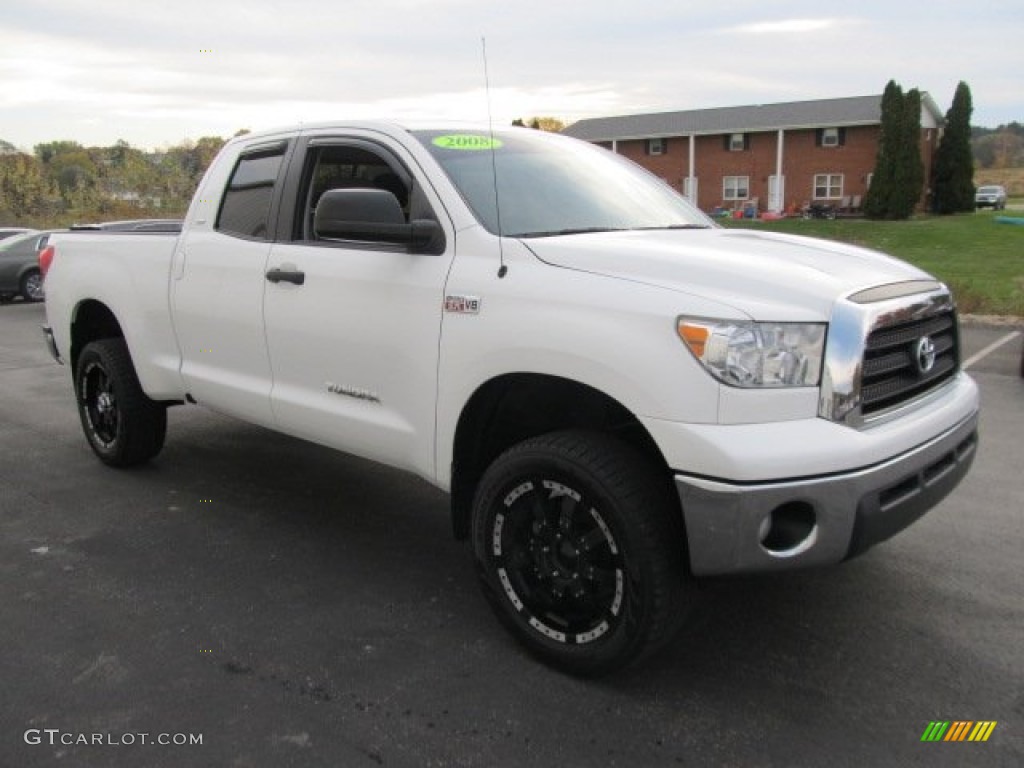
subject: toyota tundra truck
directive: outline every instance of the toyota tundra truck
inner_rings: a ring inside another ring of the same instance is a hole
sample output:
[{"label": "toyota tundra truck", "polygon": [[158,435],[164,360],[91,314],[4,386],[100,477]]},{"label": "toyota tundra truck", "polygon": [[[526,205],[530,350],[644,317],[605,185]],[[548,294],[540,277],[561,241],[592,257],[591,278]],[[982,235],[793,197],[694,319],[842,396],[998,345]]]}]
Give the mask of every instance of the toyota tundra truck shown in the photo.
[{"label": "toyota tundra truck", "polygon": [[498,618],[536,657],[568,673],[593,676],[635,661],[670,642],[686,615],[696,577],[831,565],[849,559],[906,527],[945,497],[964,478],[976,453],[979,400],[975,383],[963,372],[955,302],[945,285],[913,266],[864,248],[801,237],[720,227],[662,181],[611,152],[573,139],[525,129],[333,123],[246,135],[230,141],[206,171],[179,233],[69,233],[55,235],[40,257],[45,274],[46,338],[54,358],[68,364],[85,439],[102,462],[120,468],[152,460],[164,444],[169,405],[193,404],[419,475],[449,494],[454,534],[470,542],[482,589]]}]

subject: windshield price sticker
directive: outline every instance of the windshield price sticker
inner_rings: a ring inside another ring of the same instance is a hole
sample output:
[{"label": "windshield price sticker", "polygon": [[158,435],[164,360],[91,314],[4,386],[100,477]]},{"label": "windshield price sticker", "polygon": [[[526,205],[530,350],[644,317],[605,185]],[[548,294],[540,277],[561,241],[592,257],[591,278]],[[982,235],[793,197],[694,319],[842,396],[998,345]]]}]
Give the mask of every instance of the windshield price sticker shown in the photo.
[{"label": "windshield price sticker", "polygon": [[503,141],[485,135],[456,134],[435,137],[432,142],[436,146],[446,149],[469,151],[476,151],[497,149],[503,146]]}]

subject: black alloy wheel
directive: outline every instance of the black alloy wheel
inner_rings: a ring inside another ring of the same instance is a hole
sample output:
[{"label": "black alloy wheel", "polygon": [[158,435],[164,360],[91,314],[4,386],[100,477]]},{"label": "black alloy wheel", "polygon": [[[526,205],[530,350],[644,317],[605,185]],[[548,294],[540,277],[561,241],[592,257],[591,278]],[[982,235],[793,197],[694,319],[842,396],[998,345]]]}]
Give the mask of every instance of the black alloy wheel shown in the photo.
[{"label": "black alloy wheel", "polygon": [[677,507],[671,503],[663,477],[627,445],[597,433],[561,432],[524,441],[500,456],[482,478],[474,507],[474,551],[484,591],[498,615],[526,647],[544,661],[573,674],[590,675],[606,673],[658,649],[673,637],[684,615],[684,543]]},{"label": "black alloy wheel", "polygon": [[125,467],[145,463],[162,449],[166,434],[166,406],[149,399],[142,390],[124,340],[119,337],[92,342],[83,349],[77,361],[75,379],[76,397],[83,429],[91,448],[102,461],[112,466]]}]

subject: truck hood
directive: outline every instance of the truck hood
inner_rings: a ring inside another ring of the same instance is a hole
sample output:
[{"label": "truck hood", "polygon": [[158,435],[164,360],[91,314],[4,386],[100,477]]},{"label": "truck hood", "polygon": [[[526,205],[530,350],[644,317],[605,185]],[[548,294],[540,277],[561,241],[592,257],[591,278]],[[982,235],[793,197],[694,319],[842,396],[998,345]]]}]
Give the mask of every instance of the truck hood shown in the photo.
[{"label": "truck hood", "polygon": [[911,280],[930,279],[929,275],[906,263],[871,250],[825,240],[757,231],[713,228],[704,230],[653,230],[583,234],[528,239],[521,241],[542,261],[549,265],[647,284],[713,300],[733,308],[755,320],[828,320],[835,299],[868,287]]}]

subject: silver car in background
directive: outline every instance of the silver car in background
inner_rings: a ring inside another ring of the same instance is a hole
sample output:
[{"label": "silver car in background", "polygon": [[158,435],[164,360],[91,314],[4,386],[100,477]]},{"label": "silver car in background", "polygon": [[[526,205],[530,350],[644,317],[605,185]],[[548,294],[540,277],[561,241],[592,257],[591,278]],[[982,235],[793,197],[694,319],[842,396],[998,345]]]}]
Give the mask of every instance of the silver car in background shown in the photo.
[{"label": "silver car in background", "polygon": [[1005,188],[999,185],[985,185],[977,188],[975,198],[975,204],[976,208],[991,207],[995,210],[1001,210],[1006,208],[1007,195]]},{"label": "silver car in background", "polygon": [[48,231],[32,231],[6,238],[0,241],[0,301],[8,301],[19,294],[27,301],[36,302],[44,299],[43,281],[38,262],[39,251],[45,246],[50,235]]}]

